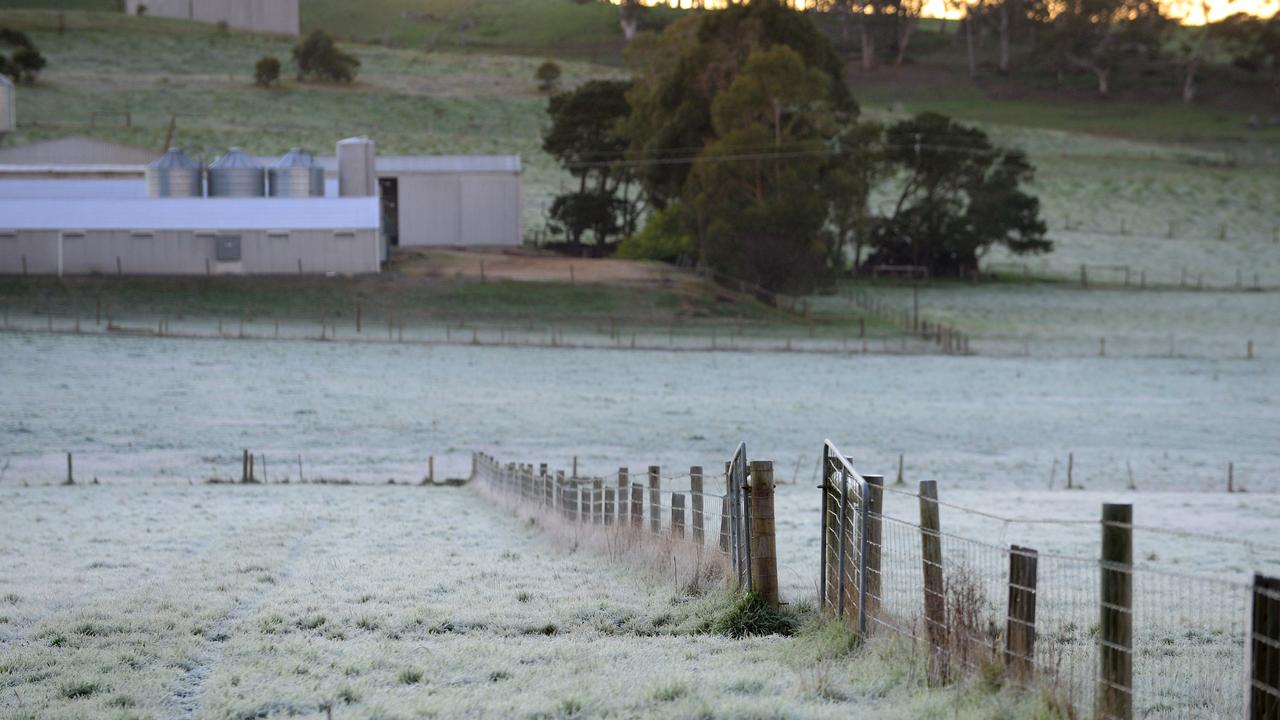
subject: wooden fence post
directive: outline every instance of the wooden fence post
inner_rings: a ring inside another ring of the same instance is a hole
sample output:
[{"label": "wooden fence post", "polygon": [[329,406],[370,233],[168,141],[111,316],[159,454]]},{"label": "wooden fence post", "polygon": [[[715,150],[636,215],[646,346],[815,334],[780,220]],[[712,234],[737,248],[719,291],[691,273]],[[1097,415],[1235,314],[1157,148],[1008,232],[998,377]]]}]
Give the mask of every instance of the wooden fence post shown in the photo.
[{"label": "wooden fence post", "polygon": [[608,526],[613,525],[615,520],[615,504],[617,489],[612,487],[605,487],[604,492],[603,525]]},{"label": "wooden fence post", "polygon": [[930,682],[944,684],[948,681],[948,674],[946,606],[940,527],[940,521],[936,481],[920,481],[919,486],[919,502],[924,588],[924,618],[929,645],[928,673]]},{"label": "wooden fence post", "polygon": [[750,570],[752,577],[752,589],[772,608],[777,608],[780,603],[777,574],[774,505],[773,463],[769,461],[751,461],[750,495],[751,509],[748,542],[750,546]]},{"label": "wooden fence post", "polygon": [[241,483],[247,483],[249,479],[249,453],[247,449],[244,449],[242,457],[242,476]]},{"label": "wooden fence post", "polygon": [[650,494],[649,499],[649,507],[650,529],[652,533],[657,534],[661,529],[661,514],[660,510],[661,500],[661,473],[660,466],[655,465],[648,468]]},{"label": "wooden fence post", "polygon": [[1102,534],[1099,653],[1100,671],[1096,717],[1106,720],[1129,720],[1133,717],[1132,674],[1133,655],[1132,578],[1133,545],[1132,538],[1133,508],[1131,504],[1104,504],[1102,510]]},{"label": "wooden fence post", "polygon": [[1246,717],[1250,720],[1277,720],[1280,716],[1280,578],[1271,577],[1255,574],[1252,594],[1251,625],[1248,643],[1250,678],[1248,693],[1248,706]]},{"label": "wooden fence post", "polygon": [[693,539],[700,547],[704,542],[705,529],[704,514],[703,479],[701,466],[692,466],[690,470],[690,485],[691,493]]},{"label": "wooden fence post", "polygon": [[863,530],[865,535],[863,545],[866,551],[864,565],[866,580],[866,602],[865,613],[867,620],[873,619],[877,613],[882,601],[882,582],[881,569],[882,547],[882,517],[884,497],[884,477],[877,475],[865,475],[868,484],[866,524]]},{"label": "wooden fence post", "polygon": [[643,523],[643,486],[639,483],[634,483],[631,488],[631,496],[630,500],[631,510],[631,523],[634,530],[638,531],[642,529]]},{"label": "wooden fence post", "polygon": [[1006,631],[1005,664],[1009,672],[1020,681],[1030,679],[1034,673],[1036,630],[1037,573],[1038,553],[1033,549],[1012,545],[1010,551]]},{"label": "wooden fence post", "polygon": [[67,485],[74,485],[73,465],[72,452],[67,452],[67,475],[65,483]]},{"label": "wooden fence post", "polygon": [[555,481],[555,496],[553,508],[559,508],[560,512],[563,518],[565,511],[565,503],[564,499],[565,485],[565,475],[563,470],[557,470]]},{"label": "wooden fence post", "polygon": [[603,520],[603,480],[599,478],[592,479],[592,502],[591,511],[592,523],[598,525],[602,524]]},{"label": "wooden fence post", "polygon": [[620,525],[626,525],[625,518],[629,515],[628,506],[628,498],[630,485],[628,477],[629,473],[627,467],[619,467],[617,477],[617,499],[618,505],[617,512]]},{"label": "wooden fence post", "polygon": [[685,495],[680,493],[673,493],[671,497],[671,530],[672,536],[681,539],[685,539]]}]

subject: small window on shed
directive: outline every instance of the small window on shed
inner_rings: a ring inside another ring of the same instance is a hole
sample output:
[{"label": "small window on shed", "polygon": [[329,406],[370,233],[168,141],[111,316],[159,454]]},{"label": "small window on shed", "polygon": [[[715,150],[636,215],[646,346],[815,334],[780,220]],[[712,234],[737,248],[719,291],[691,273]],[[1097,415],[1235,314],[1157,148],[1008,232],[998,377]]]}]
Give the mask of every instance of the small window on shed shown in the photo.
[{"label": "small window on shed", "polygon": [[17,234],[16,230],[10,230],[0,229],[0,240],[17,240]]},{"label": "small window on shed", "polygon": [[334,233],[335,239],[342,241],[354,241],[356,236],[354,232],[339,231]]},{"label": "small window on shed", "polygon": [[267,238],[272,241],[288,242],[290,238],[290,233],[287,231],[272,231],[267,233]]},{"label": "small window on shed", "polygon": [[149,240],[154,238],[154,232],[148,231],[135,230],[131,232],[131,238],[137,240]]},{"label": "small window on shed", "polygon": [[237,235],[219,235],[215,237],[215,259],[219,262],[239,262],[241,259],[241,237]]}]

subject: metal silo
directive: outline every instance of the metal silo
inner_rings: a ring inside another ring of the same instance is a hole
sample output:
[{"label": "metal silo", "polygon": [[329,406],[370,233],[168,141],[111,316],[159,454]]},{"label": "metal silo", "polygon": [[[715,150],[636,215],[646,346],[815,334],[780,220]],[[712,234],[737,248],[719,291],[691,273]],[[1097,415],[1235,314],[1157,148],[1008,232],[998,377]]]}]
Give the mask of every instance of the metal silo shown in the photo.
[{"label": "metal silo", "polygon": [[260,197],[265,195],[265,172],[254,158],[248,155],[238,148],[233,148],[209,165],[208,173],[208,196],[213,197]]},{"label": "metal silo", "polygon": [[4,75],[0,75],[0,134],[15,132],[16,122],[15,89],[13,84]]},{"label": "metal silo", "polygon": [[160,158],[149,165],[146,170],[146,175],[149,197],[200,197],[204,195],[203,178],[203,165],[187,156],[179,149],[170,149]]},{"label": "metal silo", "polygon": [[298,148],[293,148],[276,163],[268,172],[268,194],[273,197],[323,197],[325,193],[325,177],[323,168],[319,167],[310,153]]}]

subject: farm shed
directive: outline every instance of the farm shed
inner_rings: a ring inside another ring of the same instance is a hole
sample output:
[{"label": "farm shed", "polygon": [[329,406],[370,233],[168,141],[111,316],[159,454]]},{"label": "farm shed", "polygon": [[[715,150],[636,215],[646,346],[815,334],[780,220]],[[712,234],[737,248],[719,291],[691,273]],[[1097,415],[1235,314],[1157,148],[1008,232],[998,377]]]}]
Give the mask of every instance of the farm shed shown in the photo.
[{"label": "farm shed", "polygon": [[382,253],[377,198],[272,198],[0,199],[0,273],[58,275],[113,274],[148,275],[375,273],[380,271]]},{"label": "farm shed", "polygon": [[407,246],[516,246],[522,243],[521,162],[519,156],[378,156],[375,162],[389,244]]},{"label": "farm shed", "polygon": [[257,32],[283,34],[296,36],[300,34],[299,0],[126,0],[126,13],[137,14],[140,6],[145,6],[147,15],[161,17],[185,19],[198,22],[211,23],[226,22],[229,27]]},{"label": "farm shed", "polygon": [[129,166],[144,165],[157,159],[162,154],[153,150],[117,144],[76,136],[68,136],[63,138],[7,147],[0,147],[0,165],[61,166]]}]

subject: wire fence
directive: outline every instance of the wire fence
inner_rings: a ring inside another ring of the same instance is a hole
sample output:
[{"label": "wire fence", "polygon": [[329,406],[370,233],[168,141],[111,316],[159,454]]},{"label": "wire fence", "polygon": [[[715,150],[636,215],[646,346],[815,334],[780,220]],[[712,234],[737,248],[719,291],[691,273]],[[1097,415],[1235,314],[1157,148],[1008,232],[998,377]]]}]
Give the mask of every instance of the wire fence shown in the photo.
[{"label": "wire fence", "polygon": [[1232,269],[1214,268],[1207,275],[1203,268],[1182,268],[1176,271],[1151,269],[1127,264],[1095,264],[1083,263],[1073,269],[1049,268],[1014,261],[991,261],[983,263],[981,273],[993,276],[1004,275],[1028,281],[1047,281],[1073,283],[1082,288],[1107,288],[1231,292],[1268,292],[1280,289],[1280,278],[1251,269],[1239,267]]},{"label": "wire fence", "polygon": [[1104,505],[1102,522],[998,518],[1000,523],[1073,524],[1101,529],[1101,555],[1093,558],[1048,553],[1016,545],[1006,546],[946,532],[940,509],[994,519],[994,514],[938,501],[936,482],[922,482],[916,493],[885,487],[882,477],[857,473],[851,461],[828,441],[823,456],[820,605],[854,624],[862,636],[890,633],[906,637],[929,654],[930,680],[944,684],[958,672],[1043,690],[1073,717],[1242,717],[1273,717],[1280,708],[1280,665],[1271,664],[1280,622],[1274,618],[1280,591],[1260,575],[1252,585],[1235,579],[1187,574],[1135,563],[1132,534],[1158,530],[1133,525],[1131,505]]},{"label": "wire fence", "polygon": [[[1236,578],[1191,574],[1139,562],[1133,555],[1134,532],[1280,552],[1280,542],[1206,535],[1134,524],[1131,505],[1104,504],[1101,521],[1053,518],[1010,518],[940,500],[935,482],[923,481],[916,492],[886,486],[882,476],[860,474],[829,440],[822,453],[819,605],[866,637],[887,634],[903,637],[927,656],[930,683],[941,685],[966,676],[1038,692],[1065,717],[1277,718],[1280,711],[1280,580],[1256,574],[1252,584]],[[664,474],[658,465],[636,475],[621,467],[615,477],[579,477],[529,465],[503,464],[484,454],[474,454],[472,480],[512,507],[574,528],[593,527],[616,549],[622,536],[628,548],[656,538],[658,563],[674,566],[678,549],[696,549],[700,578],[705,556],[722,561],[722,575],[735,587],[777,602],[771,463],[749,463],[742,443],[719,475],[694,467],[686,474]],[[943,509],[951,519],[962,512],[1000,525],[1070,526],[1101,531],[1098,557],[1066,555],[960,535],[944,530]]]},{"label": "wire fence", "polygon": [[199,314],[106,311],[0,306],[0,331],[6,332],[209,339],[312,341],[364,343],[710,352],[771,352],[825,354],[936,354],[936,346],[920,338],[864,326],[831,328],[743,323],[731,321],[704,323],[695,321],[651,322],[619,320],[615,318],[587,318],[559,323],[542,319],[476,319],[418,312],[361,311],[354,308],[344,313],[321,313],[311,316],[229,314],[220,318]]}]

